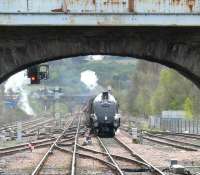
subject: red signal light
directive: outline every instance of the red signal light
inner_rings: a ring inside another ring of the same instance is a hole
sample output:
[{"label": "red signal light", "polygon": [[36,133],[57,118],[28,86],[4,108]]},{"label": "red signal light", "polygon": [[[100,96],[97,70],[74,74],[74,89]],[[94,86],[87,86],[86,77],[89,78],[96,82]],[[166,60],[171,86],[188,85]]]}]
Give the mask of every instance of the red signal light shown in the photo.
[{"label": "red signal light", "polygon": [[31,78],[32,81],[35,81],[36,79],[35,75],[34,77],[33,75]]},{"label": "red signal light", "polygon": [[32,66],[27,69],[27,75],[29,79],[30,77],[30,83],[33,84],[40,84],[41,75],[40,74],[40,68],[37,64],[36,66]]},{"label": "red signal light", "polygon": [[33,75],[29,78],[31,79],[31,84],[40,84],[40,81],[38,77],[36,76],[38,75]]}]

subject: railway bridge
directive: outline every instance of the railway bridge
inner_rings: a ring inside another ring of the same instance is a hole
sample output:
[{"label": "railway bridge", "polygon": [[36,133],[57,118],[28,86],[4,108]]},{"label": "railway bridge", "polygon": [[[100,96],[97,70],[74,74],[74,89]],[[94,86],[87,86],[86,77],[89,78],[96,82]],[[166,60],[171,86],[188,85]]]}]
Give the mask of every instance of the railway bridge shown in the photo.
[{"label": "railway bridge", "polygon": [[127,56],[159,63],[172,68],[176,70],[200,87],[200,0],[43,0],[1,0],[0,7],[0,81],[3,81],[13,74],[31,65],[48,61],[53,60],[83,55],[95,55],[99,54],[106,55],[110,55]]}]

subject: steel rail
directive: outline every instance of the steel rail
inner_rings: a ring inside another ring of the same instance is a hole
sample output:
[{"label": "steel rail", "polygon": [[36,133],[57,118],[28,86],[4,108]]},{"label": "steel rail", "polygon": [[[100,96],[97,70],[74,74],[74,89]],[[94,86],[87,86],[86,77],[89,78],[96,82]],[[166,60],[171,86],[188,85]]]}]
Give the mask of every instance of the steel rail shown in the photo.
[{"label": "steel rail", "polygon": [[[46,118],[42,117],[37,119],[24,121],[25,122],[19,121],[20,122],[21,122],[23,127],[27,127],[26,126],[37,122],[45,119]],[[17,123],[13,124],[11,124],[5,125],[0,127],[0,131],[10,128],[16,129],[17,127]]]},{"label": "steel rail", "polygon": [[153,165],[146,160],[142,157],[135,151],[133,150],[126,144],[120,139],[116,137],[113,138],[119,143],[127,150],[134,156],[141,160],[149,166],[149,168],[150,168],[156,172],[160,175],[165,175],[165,173],[164,173]]},{"label": "steel rail", "polygon": [[81,118],[79,114],[78,124],[75,137],[74,145],[73,154],[71,168],[71,175],[75,175],[76,163],[76,157],[77,143],[79,130],[80,124],[80,118]]},{"label": "steel rail", "polygon": [[[18,145],[15,147],[8,147],[3,150],[0,151],[0,157],[1,157],[14,154],[16,153],[25,151],[31,149],[29,148],[28,148],[27,144],[25,145]],[[53,144],[53,141],[57,139],[55,138],[56,139],[41,141],[39,142],[34,144],[34,148],[36,149],[37,148],[45,147]],[[71,140],[72,139],[65,139],[63,140],[58,142],[57,144],[59,145],[63,145],[63,142],[67,142]],[[65,144],[66,147],[68,145],[69,146],[72,144]]]},{"label": "steel rail", "polygon": [[[76,135],[76,133],[77,131],[73,132],[69,132],[66,134],[64,135],[67,136],[72,136]],[[86,132],[82,131],[77,134],[84,134]],[[80,129],[80,128],[79,127],[79,129]]]},{"label": "steel rail", "polygon": [[183,141],[176,140],[164,137],[152,134],[146,132],[145,134],[151,137],[153,137],[165,140],[172,142],[181,144],[190,146],[197,147],[198,147],[199,149],[200,145],[187,142],[183,142]]},{"label": "steel rail", "polygon": [[[0,155],[5,152],[11,150],[9,151],[15,150],[19,148],[23,148],[28,146],[29,143],[27,142],[28,143],[16,144],[18,145],[2,148],[0,148]],[[37,141],[31,142],[35,147],[38,145],[43,144],[48,142],[53,143],[54,139],[55,140],[57,139],[54,137],[53,137],[46,139]],[[68,141],[74,140],[74,136],[69,137],[65,137],[63,136],[64,139],[63,140],[58,142],[58,144],[61,143]]]},{"label": "steel rail", "polygon": [[200,134],[185,133],[176,132],[172,132],[158,131],[144,131],[152,134],[157,134],[168,135],[179,136],[189,138],[200,139]]},{"label": "steel rail", "polygon": [[[27,122],[29,121],[22,123],[23,127],[25,127],[29,125],[31,125],[38,122],[45,120],[43,119],[47,119],[49,118],[42,117],[37,119]],[[17,123],[16,126],[17,128]]]},{"label": "steel rail", "polygon": [[[82,157],[85,157],[96,160],[104,164],[105,164],[111,168],[116,171],[116,169],[115,165],[107,161],[101,159],[97,157],[95,157],[91,155],[81,153],[77,152],[76,153],[76,154]],[[58,146],[57,144],[56,147],[56,148],[61,151],[66,153],[70,153],[72,154],[74,153],[70,150],[67,150],[63,148]]]},{"label": "steel rail", "polygon": [[50,148],[46,153],[39,163],[38,164],[36,168],[34,170],[31,175],[38,175],[41,169],[48,157],[51,152],[52,154],[52,152],[54,148],[58,142],[62,137],[65,133],[70,125],[72,124],[74,120],[73,120],[70,122],[71,121],[67,122],[68,124],[66,128],[62,133],[63,134],[61,134],[57,137],[56,141],[54,141]]},{"label": "steel rail", "polygon": [[164,140],[165,139],[152,138],[144,136],[143,135],[143,139],[150,140],[148,141],[156,142],[160,144],[166,145],[177,148],[189,151],[197,151],[199,150],[191,147],[190,147],[176,144],[171,142],[171,143]]},{"label": "steel rail", "polygon": [[[23,132],[25,132],[25,131],[29,131],[29,133],[37,130],[37,129],[35,129],[35,127],[43,126],[44,125],[48,123],[50,123],[54,121],[54,119],[49,119],[45,121],[43,121],[39,123],[36,123],[37,124],[31,125],[32,126],[26,127],[26,128],[22,129]],[[32,128],[33,130],[31,130]],[[34,128],[34,129],[33,128]],[[29,130],[30,130],[30,131]]]},{"label": "steel rail", "polygon": [[[1,157],[14,154],[20,152],[27,151],[25,150],[30,150],[30,148],[28,148],[28,144],[24,145],[18,145],[15,147],[8,148],[10,147],[8,147],[1,151],[0,153],[0,157]],[[52,144],[53,140],[47,140],[45,141],[39,142],[35,144],[34,143],[34,148],[38,148],[47,146]]]},{"label": "steel rail", "polygon": [[[122,160],[131,162],[139,165],[147,166],[149,165],[145,163],[145,162],[134,159],[129,158],[121,156],[115,154],[111,154],[111,156],[116,158],[117,159],[121,159]],[[93,149],[82,147],[84,146],[78,145],[77,145],[80,149],[90,152],[95,153],[93,154],[97,154],[108,155],[104,152],[98,151]]]},{"label": "steel rail", "polygon": [[108,156],[114,165],[115,165],[116,169],[120,175],[124,175],[124,174],[117,163],[116,162],[111,155],[109,151],[106,147],[102,140],[98,137],[97,137],[101,145],[106,152]]},{"label": "steel rail", "polygon": [[[28,146],[29,143],[27,142],[28,143],[24,143],[13,146],[8,147],[0,148],[0,153],[4,151],[10,150],[14,149]],[[56,138],[48,138],[50,139],[46,139],[38,141],[32,142],[33,145],[37,145],[38,144],[47,142],[56,140]]]},{"label": "steel rail", "polygon": [[188,138],[196,139],[200,140],[200,135],[194,134],[188,134],[180,133],[177,133],[173,134],[169,134],[172,135]]}]

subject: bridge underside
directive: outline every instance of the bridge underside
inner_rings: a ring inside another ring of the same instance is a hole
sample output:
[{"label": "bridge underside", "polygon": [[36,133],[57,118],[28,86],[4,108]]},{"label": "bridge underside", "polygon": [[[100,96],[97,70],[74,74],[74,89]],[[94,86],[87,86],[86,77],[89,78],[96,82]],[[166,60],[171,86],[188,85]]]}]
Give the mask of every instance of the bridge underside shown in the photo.
[{"label": "bridge underside", "polygon": [[97,26],[99,27],[0,27],[0,81],[3,81],[13,74],[31,65],[52,60],[83,55],[94,55],[98,54],[105,55],[110,55],[127,56],[159,63],[175,69],[192,81],[200,88],[200,28],[186,28],[146,27],[103,27]]}]

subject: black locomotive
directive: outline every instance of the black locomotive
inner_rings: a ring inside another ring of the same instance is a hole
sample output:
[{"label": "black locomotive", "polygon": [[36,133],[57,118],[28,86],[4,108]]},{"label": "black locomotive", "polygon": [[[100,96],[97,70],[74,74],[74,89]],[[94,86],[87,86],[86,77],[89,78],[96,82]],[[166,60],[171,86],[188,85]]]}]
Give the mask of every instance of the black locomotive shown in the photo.
[{"label": "black locomotive", "polygon": [[86,122],[89,128],[90,126],[91,130],[91,131],[99,136],[106,137],[113,137],[115,134],[115,132],[120,125],[120,115],[118,112],[119,105],[115,97],[108,92],[104,92],[90,99],[88,104],[84,111],[85,111],[86,115]]}]

